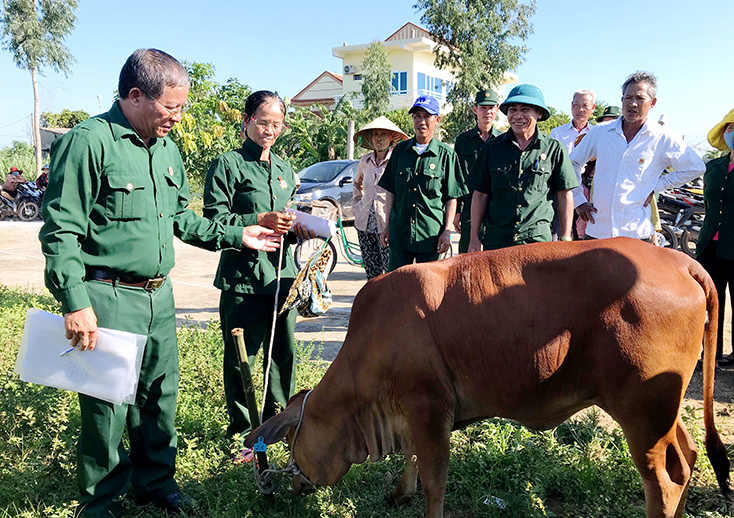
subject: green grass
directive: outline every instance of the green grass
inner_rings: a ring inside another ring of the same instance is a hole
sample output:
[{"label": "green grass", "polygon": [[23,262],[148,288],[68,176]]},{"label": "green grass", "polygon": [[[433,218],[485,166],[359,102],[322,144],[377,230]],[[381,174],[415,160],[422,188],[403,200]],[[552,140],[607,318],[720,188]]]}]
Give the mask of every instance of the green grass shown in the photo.
[{"label": "green grass", "polygon": [[[551,431],[537,433],[506,420],[491,419],[453,434],[445,516],[455,518],[484,517],[645,517],[642,486],[620,430],[601,427],[598,412],[592,411]],[[396,485],[402,473],[404,458],[396,454],[378,463],[355,466],[337,486],[319,489],[308,496],[294,496],[287,491],[288,479],[280,479],[282,489],[270,500],[257,493],[250,467],[235,467],[229,462],[232,445],[225,439],[226,419],[221,371],[222,351],[218,321],[213,321],[205,328],[188,324],[179,330],[181,377],[177,422],[179,434],[178,479],[184,490],[201,500],[200,516],[241,518],[258,517],[416,517],[424,514],[424,500],[420,491],[409,505],[399,509],[388,508],[383,499]],[[76,394],[21,382],[13,372],[26,309],[33,306],[56,312],[59,308],[48,295],[36,295],[0,287],[0,517],[66,517],[75,504],[75,444],[79,427],[79,411]],[[702,453],[697,464],[688,505],[690,516],[722,517],[728,515],[708,461]],[[298,348],[297,389],[315,386],[329,365],[325,362],[312,361],[313,343]],[[125,500],[126,517],[164,517],[162,512],[136,506],[131,494]],[[702,452],[700,410],[688,409],[684,417]],[[269,449],[271,461],[282,467],[288,459],[285,447],[277,445]],[[493,496],[506,504],[505,510],[484,501]],[[262,376],[256,371],[255,384],[262,384]]]}]

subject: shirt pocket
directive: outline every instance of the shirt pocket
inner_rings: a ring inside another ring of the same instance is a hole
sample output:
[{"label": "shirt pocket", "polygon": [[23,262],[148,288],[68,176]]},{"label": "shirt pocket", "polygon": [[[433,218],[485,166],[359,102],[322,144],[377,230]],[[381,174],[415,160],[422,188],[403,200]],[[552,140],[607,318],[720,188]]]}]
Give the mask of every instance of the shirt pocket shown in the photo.
[{"label": "shirt pocket", "polygon": [[147,214],[147,208],[145,186],[142,180],[134,177],[109,175],[106,177],[109,190],[105,200],[105,204],[106,216],[111,220],[139,220],[145,218]]},{"label": "shirt pocket", "polygon": [[545,161],[541,161],[531,166],[528,176],[528,189],[532,192],[547,192],[550,188],[549,183],[551,172],[551,166],[549,162]]},{"label": "shirt pocket", "polygon": [[170,175],[164,175],[166,182],[165,181],[166,189],[166,200],[169,212],[172,217],[176,214],[178,203],[179,197],[180,185],[177,179]]},{"label": "shirt pocket", "polygon": [[426,170],[420,174],[418,179],[421,190],[427,198],[434,199],[441,196],[441,190],[442,178],[432,170]]}]

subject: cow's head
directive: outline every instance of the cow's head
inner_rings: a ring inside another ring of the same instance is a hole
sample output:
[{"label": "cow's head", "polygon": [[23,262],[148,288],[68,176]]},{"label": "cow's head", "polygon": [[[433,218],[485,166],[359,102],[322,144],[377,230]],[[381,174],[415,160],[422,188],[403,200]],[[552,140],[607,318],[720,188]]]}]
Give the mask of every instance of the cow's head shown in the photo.
[{"label": "cow's head", "polygon": [[[349,469],[352,463],[362,463],[366,457],[366,448],[360,448],[360,453],[354,454],[354,438],[350,432],[351,426],[343,421],[339,416],[332,413],[327,414],[319,409],[317,392],[312,393],[306,403],[303,414],[302,423],[294,446],[293,438],[301,413],[302,404],[307,392],[303,390],[289,400],[285,409],[248,434],[245,440],[245,446],[252,447],[261,436],[265,444],[272,444],[285,439],[294,453],[294,460],[304,476],[316,485],[332,485],[337,483]],[[304,477],[297,475],[292,478],[292,487],[297,494],[311,486]]]}]

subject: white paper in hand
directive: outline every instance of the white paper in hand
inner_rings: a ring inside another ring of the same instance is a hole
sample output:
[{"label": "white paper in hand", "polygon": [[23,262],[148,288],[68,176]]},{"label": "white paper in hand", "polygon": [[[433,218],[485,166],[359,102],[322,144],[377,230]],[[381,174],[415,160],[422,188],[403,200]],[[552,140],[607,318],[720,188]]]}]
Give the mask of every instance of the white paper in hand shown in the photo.
[{"label": "white paper in hand", "polygon": [[293,224],[298,223],[310,230],[314,231],[316,235],[324,238],[335,237],[337,232],[336,229],[336,225],[334,221],[322,218],[300,211],[291,210],[291,212],[297,216]]},{"label": "white paper in hand", "polygon": [[23,381],[74,391],[95,397],[115,404],[134,403],[143,354],[147,338],[142,335],[99,327],[98,341],[93,351],[73,351],[63,356],[58,355],[69,348],[70,342],[65,337],[63,317],[32,308],[27,311],[23,337],[16,362],[15,370]]}]

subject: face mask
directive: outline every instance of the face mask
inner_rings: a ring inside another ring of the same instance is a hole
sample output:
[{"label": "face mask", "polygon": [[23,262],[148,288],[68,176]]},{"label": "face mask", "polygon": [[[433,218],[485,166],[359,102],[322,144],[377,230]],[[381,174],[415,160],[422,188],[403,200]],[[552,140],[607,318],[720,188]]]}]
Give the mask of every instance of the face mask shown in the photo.
[{"label": "face mask", "polygon": [[724,133],[723,137],[726,144],[729,148],[729,149],[734,150],[734,132],[727,132],[729,133]]}]

